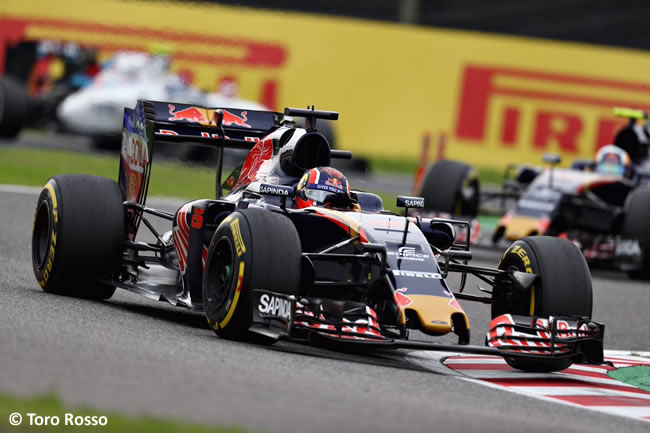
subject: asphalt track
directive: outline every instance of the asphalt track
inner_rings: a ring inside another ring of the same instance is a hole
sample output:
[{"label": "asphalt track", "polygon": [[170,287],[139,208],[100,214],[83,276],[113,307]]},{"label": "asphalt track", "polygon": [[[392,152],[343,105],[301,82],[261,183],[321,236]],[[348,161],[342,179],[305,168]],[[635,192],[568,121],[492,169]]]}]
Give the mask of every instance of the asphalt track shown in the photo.
[{"label": "asphalt track", "polygon": [[[351,354],[287,343],[266,347],[222,340],[207,329],[203,316],[119,290],[110,301],[96,302],[50,295],[41,291],[33,276],[30,258],[30,236],[36,193],[29,188],[22,192],[0,186],[0,391],[24,395],[40,392],[57,391],[68,405],[83,405],[130,414],[148,414],[219,425],[239,425],[258,432],[510,432],[533,431],[589,432],[648,432],[648,423],[534,399],[462,380],[439,362],[442,352],[423,357],[421,352],[395,351],[366,354]],[[606,349],[647,351],[650,347],[650,322],[648,318],[650,284],[630,281],[616,272],[594,272],[594,319],[606,322]],[[482,344],[490,310],[486,305],[460,302],[469,314],[473,329],[472,344]],[[478,250],[474,262],[479,265],[496,265],[499,251]],[[173,209],[174,203],[150,201],[149,205]]]}]

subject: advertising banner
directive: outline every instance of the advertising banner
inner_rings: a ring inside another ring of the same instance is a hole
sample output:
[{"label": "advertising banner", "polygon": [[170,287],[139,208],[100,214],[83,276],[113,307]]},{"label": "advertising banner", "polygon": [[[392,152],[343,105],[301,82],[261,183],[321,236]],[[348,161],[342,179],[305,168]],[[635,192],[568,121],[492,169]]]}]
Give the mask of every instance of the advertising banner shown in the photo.
[{"label": "advertising banner", "polygon": [[[336,127],[339,147],[352,150],[354,154],[404,160],[417,158],[424,133],[444,133],[447,139],[446,156],[482,166],[502,167],[510,162],[538,163],[545,152],[562,153],[565,165],[575,158],[593,158],[598,147],[611,142],[615,130],[624,122],[611,114],[614,105],[650,109],[650,57],[647,52],[402,25],[304,14],[263,11],[254,9],[182,3],[88,0],[82,3],[71,0],[56,1],[56,7],[44,0],[5,0],[0,7],[0,39],[7,45],[25,39],[65,40],[94,45],[105,52],[123,49],[152,51],[162,46],[172,57],[172,70],[183,71],[200,87],[214,92],[219,81],[225,77],[236,80],[243,98],[256,100],[274,109],[312,106],[341,112]],[[0,53],[0,68],[5,60]]]}]

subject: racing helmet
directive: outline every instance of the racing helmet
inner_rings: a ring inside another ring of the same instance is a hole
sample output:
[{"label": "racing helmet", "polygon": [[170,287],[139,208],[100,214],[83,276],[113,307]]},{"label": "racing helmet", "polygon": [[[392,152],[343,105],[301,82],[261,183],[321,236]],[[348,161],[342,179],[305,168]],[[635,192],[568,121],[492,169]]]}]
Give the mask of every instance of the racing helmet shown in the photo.
[{"label": "racing helmet", "polygon": [[344,209],[353,208],[353,203],[350,192],[350,187],[347,179],[339,170],[329,167],[315,167],[307,170],[298,183],[294,197],[295,208],[303,208],[311,206],[321,206]]},{"label": "racing helmet", "polygon": [[596,166],[595,171],[602,174],[605,174],[621,176],[625,176],[629,173],[631,160],[627,152],[615,145],[606,145],[599,150],[596,156]]}]

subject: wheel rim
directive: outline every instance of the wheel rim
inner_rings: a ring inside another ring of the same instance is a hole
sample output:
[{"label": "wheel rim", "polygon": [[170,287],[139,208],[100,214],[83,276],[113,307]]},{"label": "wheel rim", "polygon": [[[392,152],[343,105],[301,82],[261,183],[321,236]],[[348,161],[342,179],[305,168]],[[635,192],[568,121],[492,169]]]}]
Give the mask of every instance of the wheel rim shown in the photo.
[{"label": "wheel rim", "polygon": [[51,226],[49,206],[47,201],[43,200],[39,205],[36,215],[34,225],[34,231],[32,239],[32,252],[33,260],[37,268],[41,269],[45,266],[51,240]]},{"label": "wheel rim", "polygon": [[216,311],[230,300],[232,291],[234,284],[233,276],[234,254],[234,249],[230,240],[226,237],[222,237],[217,243],[213,251],[213,255],[208,268],[208,279],[207,283],[208,287],[208,301]]}]

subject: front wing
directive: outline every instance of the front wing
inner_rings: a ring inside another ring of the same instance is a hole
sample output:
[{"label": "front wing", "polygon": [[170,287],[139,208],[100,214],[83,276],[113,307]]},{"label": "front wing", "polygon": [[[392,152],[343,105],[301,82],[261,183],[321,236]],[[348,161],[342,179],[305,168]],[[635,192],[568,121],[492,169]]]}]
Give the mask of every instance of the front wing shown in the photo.
[{"label": "front wing", "polygon": [[570,359],[575,362],[591,364],[603,364],[603,348],[604,325],[593,321],[579,318],[559,317],[541,318],[524,316],[502,315],[492,320],[486,342],[487,346],[459,345],[407,340],[395,332],[382,328],[374,310],[366,305],[355,302],[307,298],[298,299],[293,296],[256,289],[253,294],[251,331],[273,338],[307,342],[315,340],[371,346],[493,355],[516,359],[554,360],[561,359]]}]

